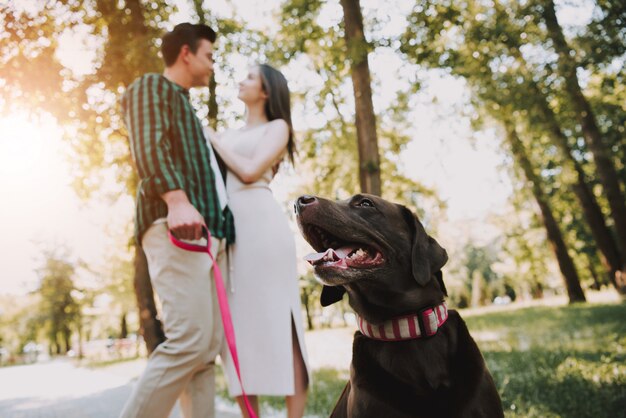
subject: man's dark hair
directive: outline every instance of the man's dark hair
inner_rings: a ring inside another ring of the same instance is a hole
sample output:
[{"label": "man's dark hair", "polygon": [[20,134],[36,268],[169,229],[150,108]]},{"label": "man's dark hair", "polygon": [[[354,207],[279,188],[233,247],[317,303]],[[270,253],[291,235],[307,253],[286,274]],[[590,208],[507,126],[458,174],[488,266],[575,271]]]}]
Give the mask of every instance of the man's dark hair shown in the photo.
[{"label": "man's dark hair", "polygon": [[216,39],[216,34],[214,30],[207,25],[201,24],[182,23],[175,26],[173,30],[165,34],[162,38],[161,50],[166,66],[168,67],[174,64],[183,45],[188,45],[191,52],[195,54],[198,48],[201,38],[214,43]]}]

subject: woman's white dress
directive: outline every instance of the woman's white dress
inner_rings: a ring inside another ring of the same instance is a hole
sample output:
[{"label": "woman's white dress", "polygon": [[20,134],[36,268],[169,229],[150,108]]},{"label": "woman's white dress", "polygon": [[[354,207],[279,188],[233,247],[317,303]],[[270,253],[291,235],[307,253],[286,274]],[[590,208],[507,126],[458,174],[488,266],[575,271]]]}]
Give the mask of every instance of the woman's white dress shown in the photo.
[{"label": "woman's white dress", "polygon": [[[291,321],[293,320],[303,357],[307,361],[303,330],[296,260],[295,240],[287,221],[286,215],[274,198],[269,186],[273,176],[270,168],[259,180],[251,184],[243,184],[236,175],[229,171],[227,175],[226,186],[229,207],[234,217],[236,241],[231,250],[230,267],[230,283],[228,293],[236,340],[242,379],[246,393],[254,395],[294,395],[294,376]],[[266,125],[244,131],[228,131],[224,144],[238,154],[251,158],[257,148],[262,146]],[[222,353],[230,396],[241,396],[241,389],[228,347],[226,343]]]}]

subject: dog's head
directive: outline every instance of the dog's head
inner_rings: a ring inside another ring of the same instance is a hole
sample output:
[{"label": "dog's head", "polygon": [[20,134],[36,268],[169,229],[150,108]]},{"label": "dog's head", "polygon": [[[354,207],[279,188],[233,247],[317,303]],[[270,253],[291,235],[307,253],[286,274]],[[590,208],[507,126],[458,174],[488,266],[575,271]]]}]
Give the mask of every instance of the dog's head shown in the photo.
[{"label": "dog's head", "polygon": [[417,217],[406,207],[389,202],[379,197],[365,194],[358,194],[349,199],[336,202],[314,196],[301,196],[295,203],[298,223],[304,237],[317,253],[306,257],[313,266],[317,276],[325,285],[322,294],[322,305],[326,306],[341,299],[344,292],[348,291],[351,305],[363,318],[375,322],[428,305],[440,303],[446,293],[440,270],[447,261],[447,253],[432,237],[428,236]]}]

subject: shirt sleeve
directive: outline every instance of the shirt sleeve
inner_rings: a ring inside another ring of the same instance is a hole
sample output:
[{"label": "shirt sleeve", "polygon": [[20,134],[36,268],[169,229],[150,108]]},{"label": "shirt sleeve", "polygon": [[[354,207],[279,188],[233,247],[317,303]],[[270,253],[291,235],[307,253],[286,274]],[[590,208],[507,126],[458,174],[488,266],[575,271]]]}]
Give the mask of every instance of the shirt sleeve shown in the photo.
[{"label": "shirt sleeve", "polygon": [[176,170],[172,157],[171,139],[168,135],[171,123],[168,95],[169,88],[158,76],[144,76],[130,87],[122,100],[122,108],[129,133],[132,157],[141,180],[141,189],[144,194],[151,197],[159,197],[164,193],[171,190],[183,189],[183,177],[180,172]]}]

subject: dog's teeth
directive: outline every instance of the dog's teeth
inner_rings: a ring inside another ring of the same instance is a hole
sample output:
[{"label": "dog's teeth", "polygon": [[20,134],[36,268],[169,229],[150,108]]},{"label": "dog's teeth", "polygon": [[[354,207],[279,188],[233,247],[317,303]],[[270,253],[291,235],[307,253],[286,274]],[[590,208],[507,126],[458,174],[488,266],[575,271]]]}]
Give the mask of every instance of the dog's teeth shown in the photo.
[{"label": "dog's teeth", "polygon": [[348,257],[351,259],[353,259],[363,257],[367,255],[367,252],[361,248],[359,248],[359,249],[351,253],[352,254]]}]

